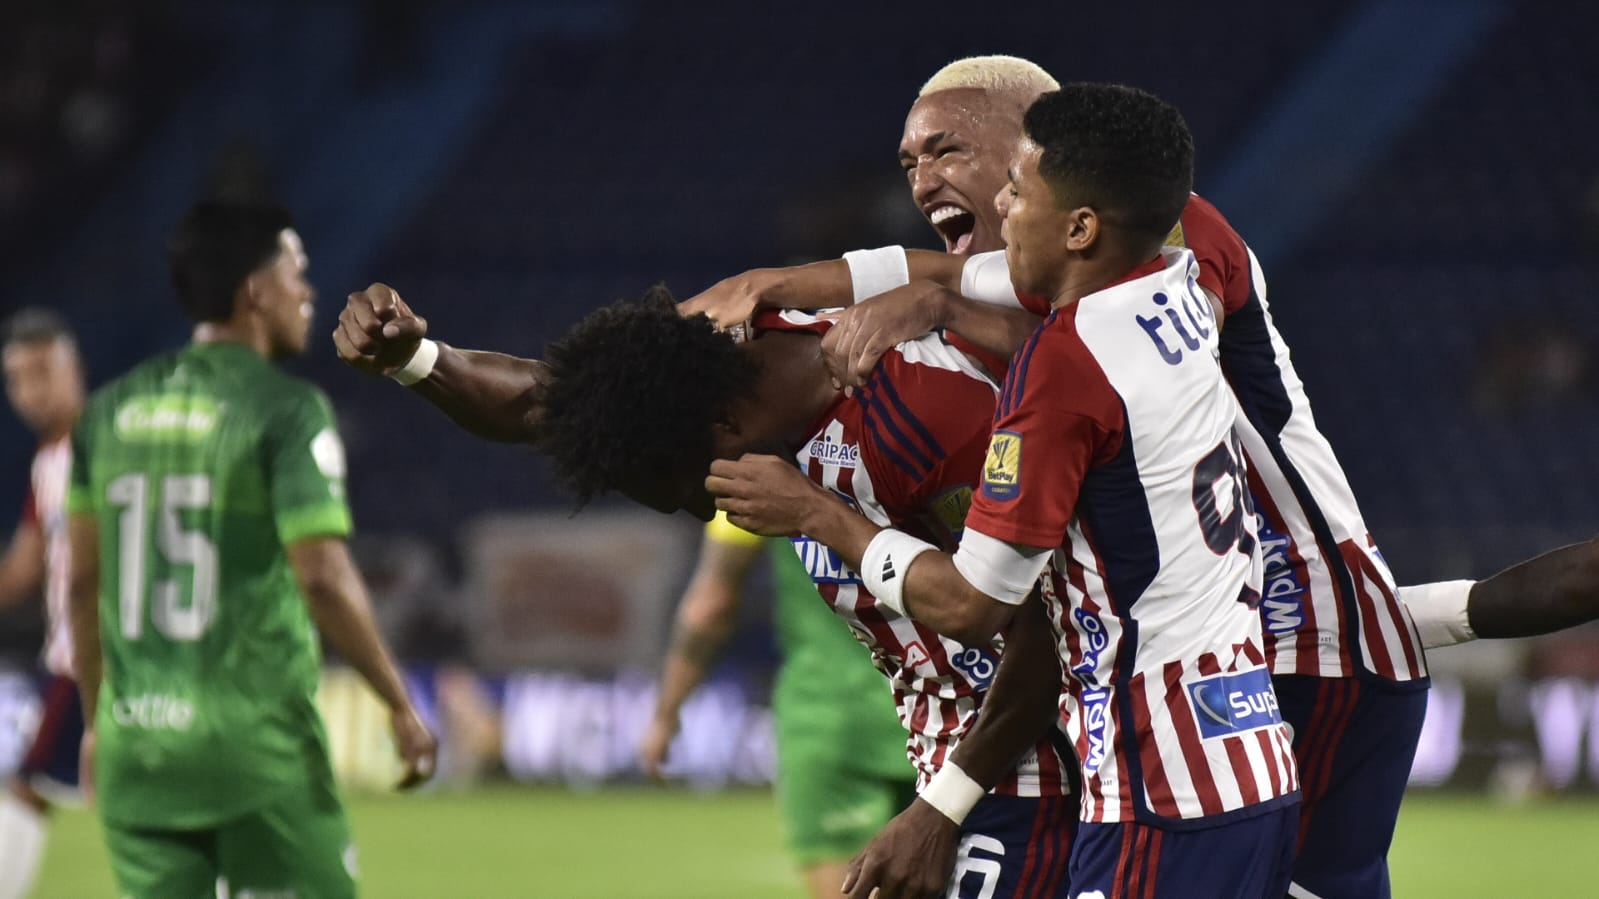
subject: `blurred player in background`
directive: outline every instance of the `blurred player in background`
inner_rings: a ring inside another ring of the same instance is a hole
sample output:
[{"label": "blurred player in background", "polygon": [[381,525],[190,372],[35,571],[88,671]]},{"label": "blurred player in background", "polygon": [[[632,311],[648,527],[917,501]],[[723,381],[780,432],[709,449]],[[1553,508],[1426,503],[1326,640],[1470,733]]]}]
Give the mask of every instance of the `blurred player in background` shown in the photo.
[{"label": "blurred player in background", "polygon": [[0,899],[19,899],[27,894],[42,860],[45,842],[45,818],[53,798],[74,795],[78,784],[78,749],[84,725],[73,671],[73,653],[67,605],[69,543],[66,525],[66,494],[71,462],[70,435],[85,402],[84,369],[71,331],[61,317],[41,308],[18,311],[8,322],[2,347],[6,392],[13,409],[39,440],[22,518],[0,563],[0,607],[44,592],[48,625],[42,663],[48,675],[41,686],[42,714],[31,745],[0,802]]},{"label": "blurred player in background", "polygon": [[169,244],[171,268],[180,304],[196,325],[189,346],[148,360],[94,394],[76,429],[69,507],[72,551],[71,609],[88,731],[84,751],[120,892],[134,899],[185,899],[215,895],[220,877],[236,896],[354,896],[354,848],[329,765],[324,727],[314,704],[320,666],[318,632],[370,683],[387,706],[408,788],[426,779],[434,766],[436,743],[417,715],[373,622],[365,589],[345,546],[352,524],[345,498],[345,458],[329,404],[315,387],[280,372],[273,362],[304,351],[314,295],[305,278],[307,259],[286,211],[272,205],[201,204],[187,213]]},{"label": "blurred player in background", "polygon": [[745,585],[764,549],[771,561],[775,599],[774,620],[781,657],[772,696],[778,756],[776,799],[791,853],[803,869],[810,894],[818,899],[837,895],[849,861],[879,829],[915,797],[914,771],[906,764],[904,732],[894,712],[891,692],[842,622],[827,610],[791,542],[753,536],[717,516],[705,529],[698,562],[678,610],[674,639],[663,668],[655,715],[639,750],[646,772],[659,778],[684,702],[707,674],[713,657],[732,634]]}]

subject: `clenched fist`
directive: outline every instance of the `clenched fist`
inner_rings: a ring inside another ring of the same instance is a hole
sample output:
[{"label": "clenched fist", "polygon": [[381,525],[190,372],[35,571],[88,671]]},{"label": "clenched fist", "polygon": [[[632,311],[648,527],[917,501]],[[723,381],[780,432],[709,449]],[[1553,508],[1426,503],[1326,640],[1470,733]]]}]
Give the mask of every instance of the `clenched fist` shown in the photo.
[{"label": "clenched fist", "polygon": [[427,332],[427,321],[415,314],[393,288],[381,283],[374,283],[366,289],[349,295],[346,306],[339,316],[339,326],[333,333],[333,341],[340,357],[355,368],[370,373],[383,376],[391,375],[410,361]]}]

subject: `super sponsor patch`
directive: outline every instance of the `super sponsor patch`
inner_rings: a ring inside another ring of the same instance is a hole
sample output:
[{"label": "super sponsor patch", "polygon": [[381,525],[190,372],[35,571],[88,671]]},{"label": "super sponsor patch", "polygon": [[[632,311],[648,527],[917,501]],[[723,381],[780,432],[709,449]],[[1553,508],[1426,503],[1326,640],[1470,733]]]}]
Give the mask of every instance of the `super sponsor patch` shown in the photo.
[{"label": "super sponsor patch", "polygon": [[1186,685],[1202,738],[1209,739],[1234,735],[1280,724],[1282,720],[1268,669],[1263,667],[1241,672],[1215,675],[1191,682]]}]

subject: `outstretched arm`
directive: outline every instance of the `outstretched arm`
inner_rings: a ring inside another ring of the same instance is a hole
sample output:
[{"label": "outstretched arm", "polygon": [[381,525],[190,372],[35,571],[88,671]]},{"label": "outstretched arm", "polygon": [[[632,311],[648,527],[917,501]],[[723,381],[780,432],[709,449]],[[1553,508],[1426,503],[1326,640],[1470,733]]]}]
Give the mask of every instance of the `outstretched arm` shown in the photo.
[{"label": "outstretched arm", "polygon": [[491,352],[464,350],[427,340],[427,320],[415,314],[390,286],[375,283],[365,290],[350,295],[333,338],[340,357],[357,369],[400,380],[443,411],[461,428],[484,439],[510,443],[531,443],[536,441],[541,414],[540,394],[552,375],[544,362]]},{"label": "outstretched arm", "polygon": [[1481,638],[1498,639],[1537,636],[1599,620],[1599,538],[1563,547],[1518,564],[1481,581],[1451,581],[1404,587],[1399,591],[1428,650]]},{"label": "outstretched arm", "polygon": [[682,706],[704,678],[712,662],[735,628],[742,591],[763,543],[751,534],[748,540],[735,541],[717,535],[718,524],[732,530],[724,521],[707,526],[695,569],[677,611],[673,641],[663,667],[654,716],[639,749],[641,764],[647,774],[659,778],[670,743],[680,729],[680,714]]},{"label": "outstretched arm", "polygon": [[21,600],[33,594],[43,581],[45,548],[42,536],[37,523],[26,519],[18,527],[6,552],[0,559],[0,608]]},{"label": "outstretched arm", "polygon": [[953,291],[960,291],[966,257],[932,251],[904,250],[898,246],[846,254],[843,259],[821,261],[793,267],[755,269],[727,278],[679,305],[683,315],[705,314],[722,329],[749,320],[760,309],[788,308],[812,310],[845,306],[914,281],[928,281]]}]

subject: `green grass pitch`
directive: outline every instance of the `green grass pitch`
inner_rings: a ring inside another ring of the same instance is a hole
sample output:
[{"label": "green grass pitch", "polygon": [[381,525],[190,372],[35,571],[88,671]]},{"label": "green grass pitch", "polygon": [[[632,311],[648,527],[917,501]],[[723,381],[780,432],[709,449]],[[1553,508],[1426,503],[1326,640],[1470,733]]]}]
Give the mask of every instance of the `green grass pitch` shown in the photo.
[{"label": "green grass pitch", "polygon": [[[669,899],[803,899],[779,841],[778,825],[769,793],[750,791],[703,795],[677,790],[611,789],[586,794],[554,789],[500,788],[478,792],[354,798],[351,807],[361,858],[363,895],[369,899],[504,899],[530,897],[557,899],[613,899],[643,897]],[[1397,899],[1575,899],[1599,896],[1599,799],[1502,805],[1476,797],[1413,795],[1406,802],[1391,860]],[[37,899],[89,899],[115,896],[94,819],[84,811],[57,814]]]}]

